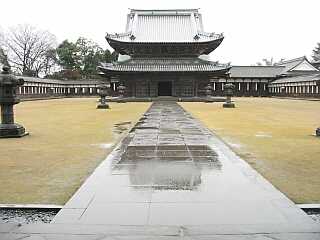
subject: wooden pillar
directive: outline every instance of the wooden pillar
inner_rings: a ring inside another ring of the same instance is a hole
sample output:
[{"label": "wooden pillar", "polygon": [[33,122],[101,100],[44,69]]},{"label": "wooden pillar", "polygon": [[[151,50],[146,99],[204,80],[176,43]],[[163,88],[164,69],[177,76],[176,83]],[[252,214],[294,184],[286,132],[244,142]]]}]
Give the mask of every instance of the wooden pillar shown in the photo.
[{"label": "wooden pillar", "polygon": [[195,93],[195,82],[193,77],[192,80],[192,96],[193,98],[196,94]]},{"label": "wooden pillar", "polygon": [[195,83],[195,96],[198,97],[198,94],[199,82],[194,79]]},{"label": "wooden pillar", "polygon": [[137,81],[136,77],[133,77],[133,88],[132,86],[133,90],[132,88],[133,94],[132,92],[133,97],[137,97],[137,90],[136,92],[137,88]]}]

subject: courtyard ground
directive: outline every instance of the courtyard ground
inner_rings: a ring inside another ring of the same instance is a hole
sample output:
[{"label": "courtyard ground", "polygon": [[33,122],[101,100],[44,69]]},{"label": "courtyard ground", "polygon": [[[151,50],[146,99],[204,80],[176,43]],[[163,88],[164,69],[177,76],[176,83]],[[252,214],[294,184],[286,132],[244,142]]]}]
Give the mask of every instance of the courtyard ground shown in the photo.
[{"label": "courtyard ground", "polygon": [[235,98],[236,109],[223,109],[221,103],[180,103],[183,107],[196,117],[200,119],[204,124],[218,135],[240,156],[244,159],[267,179],[296,203],[320,203],[320,139],[313,136],[316,128],[320,126],[320,101],[291,100],[267,98]]},{"label": "courtyard ground", "polygon": [[16,122],[21,124],[30,132],[29,136],[19,139],[0,139],[0,203],[41,203],[64,204],[73,194],[87,177],[112,149],[112,145],[119,140],[121,129],[114,129],[114,124],[128,122],[136,122],[149,107],[151,103],[127,103],[123,104],[111,103],[111,110],[96,110],[97,99],[65,99],[27,102],[23,102],[15,106],[16,114]]}]

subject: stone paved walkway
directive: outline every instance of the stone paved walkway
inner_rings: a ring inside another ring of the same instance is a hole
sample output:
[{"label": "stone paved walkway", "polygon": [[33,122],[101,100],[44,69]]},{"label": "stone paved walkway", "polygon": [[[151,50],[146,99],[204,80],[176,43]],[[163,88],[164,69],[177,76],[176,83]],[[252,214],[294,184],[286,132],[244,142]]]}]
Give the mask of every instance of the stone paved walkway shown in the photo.
[{"label": "stone paved walkway", "polygon": [[223,142],[175,103],[171,102],[155,102],[118,146],[87,180],[54,219],[53,224],[32,226],[12,227],[10,236],[22,237],[31,235],[34,239],[94,239],[320,239],[320,226],[314,222],[292,202],[231,151]]}]

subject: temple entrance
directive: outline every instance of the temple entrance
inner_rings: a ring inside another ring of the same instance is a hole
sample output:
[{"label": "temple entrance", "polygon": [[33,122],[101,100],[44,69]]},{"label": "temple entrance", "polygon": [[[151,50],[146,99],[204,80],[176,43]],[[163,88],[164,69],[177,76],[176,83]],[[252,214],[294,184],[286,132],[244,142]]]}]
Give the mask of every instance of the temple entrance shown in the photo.
[{"label": "temple entrance", "polygon": [[158,82],[158,96],[172,96],[172,82],[170,81],[162,81]]}]

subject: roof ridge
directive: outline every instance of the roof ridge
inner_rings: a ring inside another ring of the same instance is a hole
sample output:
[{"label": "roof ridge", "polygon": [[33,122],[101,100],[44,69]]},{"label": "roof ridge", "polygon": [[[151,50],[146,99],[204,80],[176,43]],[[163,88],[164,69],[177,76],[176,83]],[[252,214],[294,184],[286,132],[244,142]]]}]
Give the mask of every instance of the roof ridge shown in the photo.
[{"label": "roof ridge", "polygon": [[201,8],[189,8],[173,9],[175,8],[171,9],[135,9],[129,8],[129,10],[134,11],[153,11],[157,12],[166,11],[197,11]]},{"label": "roof ridge", "polygon": [[64,82],[77,81],[81,82],[85,81],[98,80],[100,79],[80,79],[76,80],[66,79],[68,80],[64,79],[56,79],[45,77],[41,78],[43,77],[27,76],[21,75],[17,75],[15,76],[20,77],[27,80],[29,79],[30,80],[35,80],[35,81],[39,79],[40,80],[44,80]]},{"label": "roof ridge", "polygon": [[280,67],[282,68],[285,66],[276,65],[268,66],[264,65],[258,66],[260,65],[232,65],[232,67],[258,67],[269,68],[273,67],[280,68]]}]

